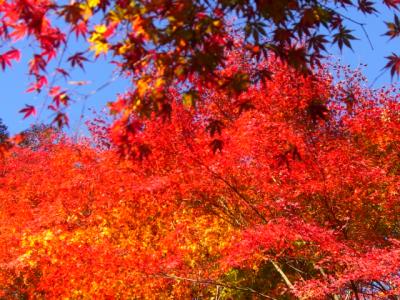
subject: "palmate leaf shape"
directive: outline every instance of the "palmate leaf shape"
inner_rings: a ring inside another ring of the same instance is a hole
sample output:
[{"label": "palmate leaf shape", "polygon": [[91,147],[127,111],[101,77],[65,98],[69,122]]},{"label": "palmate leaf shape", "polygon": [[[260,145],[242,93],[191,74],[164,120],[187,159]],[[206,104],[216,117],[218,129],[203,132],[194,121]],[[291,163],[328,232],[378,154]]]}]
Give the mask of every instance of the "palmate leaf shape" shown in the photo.
[{"label": "palmate leaf shape", "polygon": [[356,40],[355,36],[351,34],[352,31],[348,29],[343,26],[340,26],[338,31],[337,33],[333,35],[333,42],[337,44],[340,50],[342,50],[344,45],[349,48],[352,49],[351,42],[351,40]]},{"label": "palmate leaf shape", "polygon": [[367,0],[358,0],[358,9],[365,14],[369,14],[376,13],[378,12],[376,8],[374,6],[375,3],[371,1]]},{"label": "palmate leaf shape", "polygon": [[385,58],[387,58],[388,59],[388,63],[386,64],[385,68],[390,69],[390,72],[392,76],[400,74],[400,56],[394,53],[391,53],[393,54]]},{"label": "palmate leaf shape", "polygon": [[14,60],[19,61],[21,56],[19,50],[15,49],[12,49],[2,54],[0,54],[0,65],[3,71],[4,69],[5,71],[6,66],[11,66],[11,61]]},{"label": "palmate leaf shape", "polygon": [[57,128],[62,128],[64,126],[69,126],[69,119],[67,115],[65,113],[61,112],[57,112],[55,117],[54,118],[52,123],[54,123],[59,127]]},{"label": "palmate leaf shape", "polygon": [[390,37],[390,39],[392,39],[399,36],[400,34],[400,21],[397,15],[394,16],[394,21],[392,22],[386,22],[386,26],[388,27],[389,30],[384,34]]},{"label": "palmate leaf shape", "polygon": [[67,59],[70,63],[72,67],[78,66],[82,69],[84,69],[83,63],[88,60],[87,58],[83,56],[84,54],[83,52],[80,52],[76,53]]},{"label": "palmate leaf shape", "polygon": [[34,106],[30,105],[26,105],[25,108],[21,109],[19,112],[24,114],[24,119],[32,115],[35,115],[36,114],[36,110]]},{"label": "palmate leaf shape", "polygon": [[389,7],[395,8],[397,9],[400,5],[400,1],[398,0],[384,0],[383,2]]}]

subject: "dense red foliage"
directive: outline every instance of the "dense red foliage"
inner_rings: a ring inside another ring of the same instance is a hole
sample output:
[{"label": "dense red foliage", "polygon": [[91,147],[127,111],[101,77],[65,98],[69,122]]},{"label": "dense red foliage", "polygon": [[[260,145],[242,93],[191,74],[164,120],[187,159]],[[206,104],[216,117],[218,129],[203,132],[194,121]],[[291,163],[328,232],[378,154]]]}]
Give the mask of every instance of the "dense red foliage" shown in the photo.
[{"label": "dense red foliage", "polygon": [[[272,81],[250,83],[246,92],[235,95],[203,86],[196,109],[176,100],[163,118],[152,115],[147,119],[124,113],[107,136],[107,125],[99,121],[91,123],[94,139],[73,143],[62,137],[41,139],[41,147],[15,147],[2,159],[0,173],[0,258],[1,262],[0,289],[4,298],[59,299],[63,298],[170,299],[262,299],[321,299],[328,296],[336,299],[389,298],[400,293],[400,196],[400,104],[394,90],[371,91],[364,87],[361,75],[337,68],[342,80],[337,82],[324,70],[311,76],[303,76],[276,61],[272,61],[274,75]],[[263,65],[254,66],[240,53],[231,52],[225,74],[244,74],[251,79]],[[180,97],[178,91],[170,89],[171,97]]]}]

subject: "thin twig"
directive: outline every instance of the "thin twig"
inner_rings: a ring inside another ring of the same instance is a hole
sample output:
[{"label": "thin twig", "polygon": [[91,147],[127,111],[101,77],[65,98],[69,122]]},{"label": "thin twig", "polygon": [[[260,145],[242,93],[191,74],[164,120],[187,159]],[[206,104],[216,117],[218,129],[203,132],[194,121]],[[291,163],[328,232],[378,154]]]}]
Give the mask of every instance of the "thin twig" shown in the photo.
[{"label": "thin twig", "polygon": [[378,79],[385,74],[386,70],[384,68],[374,79],[370,85],[369,88],[372,88],[375,84]]},{"label": "thin twig", "polygon": [[373,51],[374,49],[371,39],[370,41],[370,38],[368,32],[366,30],[364,25],[360,25],[364,33],[365,34],[370,46]]},{"label": "thin twig", "polygon": [[321,6],[328,10],[332,13],[336,14],[349,21],[361,27],[367,39],[372,50],[374,50],[374,48],[371,40],[368,33],[365,28],[365,26],[366,24],[355,20],[335,10],[324,5]]},{"label": "thin twig", "polygon": [[[57,64],[56,68],[60,68],[65,55],[67,50],[69,39],[70,39],[71,31],[70,31],[67,36],[63,49],[61,53],[60,58]],[[45,108],[47,104],[47,99],[48,101],[49,97],[46,97],[40,109],[35,122],[35,125],[37,125]],[[56,74],[55,74],[52,79],[49,85],[49,89],[51,89],[55,83],[57,78]]]},{"label": "thin twig", "polygon": [[268,222],[267,220],[249,200],[234,186],[227,180],[224,178],[219,174],[210,169],[209,167],[200,162],[198,162],[202,165],[207,168],[207,170],[213,174],[216,178],[221,180],[223,182],[241,199],[260,217],[265,224],[269,223]]},{"label": "thin twig", "polygon": [[289,279],[283,271],[279,266],[274,260],[270,260],[272,264],[276,270],[281,276],[285,282],[288,287],[292,290],[295,288]]}]

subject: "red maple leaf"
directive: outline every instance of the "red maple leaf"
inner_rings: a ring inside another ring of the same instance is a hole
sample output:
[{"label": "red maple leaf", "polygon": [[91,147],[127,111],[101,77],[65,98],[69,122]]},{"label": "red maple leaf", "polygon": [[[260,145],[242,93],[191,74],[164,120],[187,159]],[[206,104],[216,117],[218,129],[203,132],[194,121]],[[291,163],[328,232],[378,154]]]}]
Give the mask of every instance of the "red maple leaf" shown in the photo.
[{"label": "red maple leaf", "polygon": [[21,109],[19,112],[24,114],[24,119],[30,116],[31,115],[36,115],[36,110],[34,106],[30,105],[26,105],[25,108]]},{"label": "red maple leaf", "polygon": [[11,61],[14,60],[19,61],[20,59],[20,54],[19,50],[13,48],[13,49],[10,50],[1,55],[0,56],[0,64],[2,69],[5,70],[6,66],[11,66]]}]

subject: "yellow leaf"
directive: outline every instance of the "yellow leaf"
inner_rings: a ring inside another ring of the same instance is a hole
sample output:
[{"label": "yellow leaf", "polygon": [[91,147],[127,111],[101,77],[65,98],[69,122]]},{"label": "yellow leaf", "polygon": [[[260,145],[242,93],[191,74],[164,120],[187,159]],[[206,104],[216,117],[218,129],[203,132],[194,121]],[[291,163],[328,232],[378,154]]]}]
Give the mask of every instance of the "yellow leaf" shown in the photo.
[{"label": "yellow leaf", "polygon": [[148,84],[146,80],[145,80],[142,79],[137,81],[137,90],[140,97],[143,97],[146,92],[148,88]]},{"label": "yellow leaf", "polygon": [[92,10],[86,3],[82,3],[81,5],[80,3],[80,7],[82,11],[81,15],[85,21],[89,20],[92,16],[93,15]]},{"label": "yellow leaf", "polygon": [[95,52],[96,57],[97,56],[103,53],[106,54],[108,51],[109,47],[110,46],[106,43],[97,42],[92,45],[91,45],[90,49]]},{"label": "yellow leaf", "polygon": [[107,30],[107,29],[106,25],[102,24],[98,24],[100,25],[97,25],[94,27],[95,31],[96,32],[100,34],[104,34]]},{"label": "yellow leaf", "polygon": [[108,52],[109,48],[109,44],[108,44],[103,36],[103,34],[107,31],[107,27],[104,25],[95,25],[95,30],[89,38],[88,40],[91,44],[90,49],[95,52],[96,57],[97,56],[102,53],[106,54]]},{"label": "yellow leaf", "polygon": [[100,0],[88,0],[88,6],[92,8],[93,8],[99,5],[100,4]]},{"label": "yellow leaf", "polygon": [[161,87],[165,84],[165,80],[162,78],[158,78],[155,83],[155,87],[157,88]]},{"label": "yellow leaf", "polygon": [[214,22],[213,20],[213,24],[215,27],[219,27],[218,28],[222,26],[222,22],[219,20],[215,20]]},{"label": "yellow leaf", "polygon": [[127,52],[128,49],[129,51],[129,47],[125,44],[123,45],[122,46],[118,48],[118,54],[122,55]]},{"label": "yellow leaf", "polygon": [[47,230],[44,235],[43,239],[46,241],[48,241],[52,239],[53,239],[54,235],[52,231],[48,230]]}]

